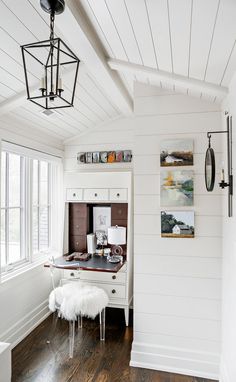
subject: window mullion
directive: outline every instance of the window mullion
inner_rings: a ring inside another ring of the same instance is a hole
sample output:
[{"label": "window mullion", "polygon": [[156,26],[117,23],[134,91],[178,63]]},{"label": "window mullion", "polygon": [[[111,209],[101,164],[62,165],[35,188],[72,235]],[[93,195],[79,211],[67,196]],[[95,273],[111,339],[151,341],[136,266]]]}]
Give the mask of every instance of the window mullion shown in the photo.
[{"label": "window mullion", "polygon": [[40,161],[38,161],[38,209],[37,213],[38,212],[37,216],[38,220],[38,251],[40,251],[40,193],[41,189],[40,184],[41,176],[40,171],[41,173],[41,168]]},{"label": "window mullion", "polygon": [[51,168],[51,164],[48,164],[48,179],[47,177],[48,185],[48,201],[47,199],[48,205],[47,209],[48,217],[48,247],[50,246],[51,240],[51,210],[50,206],[52,198],[51,196],[52,188],[52,181],[51,183],[52,177]]},{"label": "window mullion", "polygon": [[9,204],[9,155],[10,154],[6,153],[6,167],[5,172],[6,170],[5,179],[5,183],[6,181],[5,188],[5,231],[5,247],[6,265],[10,264],[9,263],[9,208],[8,210]]},{"label": "window mullion", "polygon": [[27,235],[26,239],[27,241],[27,247],[29,260],[32,262],[33,260],[33,241],[32,237],[33,233],[33,160],[29,158],[27,158],[27,163],[26,170],[27,168],[26,183],[26,190],[27,194],[26,197],[26,201],[27,215],[26,213],[27,219],[27,231],[26,229]]}]

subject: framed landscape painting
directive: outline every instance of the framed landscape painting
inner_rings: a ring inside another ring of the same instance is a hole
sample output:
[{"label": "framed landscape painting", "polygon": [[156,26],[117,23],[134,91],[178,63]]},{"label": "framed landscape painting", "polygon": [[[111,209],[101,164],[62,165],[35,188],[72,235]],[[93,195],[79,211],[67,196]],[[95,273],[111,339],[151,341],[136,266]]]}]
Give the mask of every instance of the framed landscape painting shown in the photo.
[{"label": "framed landscape painting", "polygon": [[194,187],[193,176],[194,174],[192,170],[174,170],[168,169],[170,170],[165,170],[161,171],[160,182],[160,202],[161,206],[193,206],[193,195]]},{"label": "framed landscape painting", "polygon": [[194,238],[194,211],[161,211],[161,237],[168,238]]},{"label": "framed landscape painting", "polygon": [[193,140],[189,139],[183,139],[181,140],[166,140],[161,142],[160,151],[160,163],[161,167],[176,166],[188,166],[193,165]]}]

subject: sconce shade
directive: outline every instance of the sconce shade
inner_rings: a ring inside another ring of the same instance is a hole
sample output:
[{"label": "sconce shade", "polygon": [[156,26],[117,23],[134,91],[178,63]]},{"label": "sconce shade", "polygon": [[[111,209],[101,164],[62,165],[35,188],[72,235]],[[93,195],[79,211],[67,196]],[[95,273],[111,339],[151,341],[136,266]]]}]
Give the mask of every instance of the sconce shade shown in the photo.
[{"label": "sconce shade", "polygon": [[108,243],[114,245],[122,245],[126,244],[126,228],[124,227],[117,226],[113,226],[108,228]]},{"label": "sconce shade", "polygon": [[45,109],[56,109],[73,106],[78,72],[79,64],[80,60],[60,38],[54,38],[47,40],[28,44],[21,46],[27,95],[27,99]]}]

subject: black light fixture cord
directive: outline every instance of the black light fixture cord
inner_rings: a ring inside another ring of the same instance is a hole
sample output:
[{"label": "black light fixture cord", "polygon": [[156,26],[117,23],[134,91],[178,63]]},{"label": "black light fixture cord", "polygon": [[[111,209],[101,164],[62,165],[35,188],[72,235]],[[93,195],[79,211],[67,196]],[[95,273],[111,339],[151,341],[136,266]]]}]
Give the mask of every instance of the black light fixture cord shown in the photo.
[{"label": "black light fixture cord", "polygon": [[[51,95],[55,94],[54,93],[53,84],[53,59],[54,41],[54,27],[55,13],[53,10],[50,15],[50,48],[51,52],[50,56],[51,60],[51,90]],[[54,98],[50,99],[53,100]]]}]

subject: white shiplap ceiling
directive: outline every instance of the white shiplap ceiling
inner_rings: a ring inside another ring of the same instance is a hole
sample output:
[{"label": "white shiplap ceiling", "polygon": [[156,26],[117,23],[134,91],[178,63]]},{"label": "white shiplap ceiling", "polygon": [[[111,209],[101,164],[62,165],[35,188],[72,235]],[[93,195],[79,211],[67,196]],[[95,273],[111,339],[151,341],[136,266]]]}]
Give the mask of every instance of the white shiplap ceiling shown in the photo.
[{"label": "white shiplap ceiling", "polygon": [[[72,137],[85,132],[89,129],[107,122],[125,113],[132,112],[133,82],[137,81],[159,86],[165,89],[205,98],[214,102],[221,102],[236,68],[236,0],[230,0],[66,0],[66,12],[56,18],[56,33],[65,39],[83,62],[80,68],[74,108],[66,110],[47,118],[41,114],[38,107],[25,100],[25,88],[20,45],[31,42],[42,40],[48,37],[48,15],[41,10],[38,0],[0,0],[0,125],[4,128],[11,126],[18,126],[32,127],[62,142]],[[108,65],[109,61],[118,61],[116,68]],[[38,79],[32,67],[32,77],[37,83]]]}]

